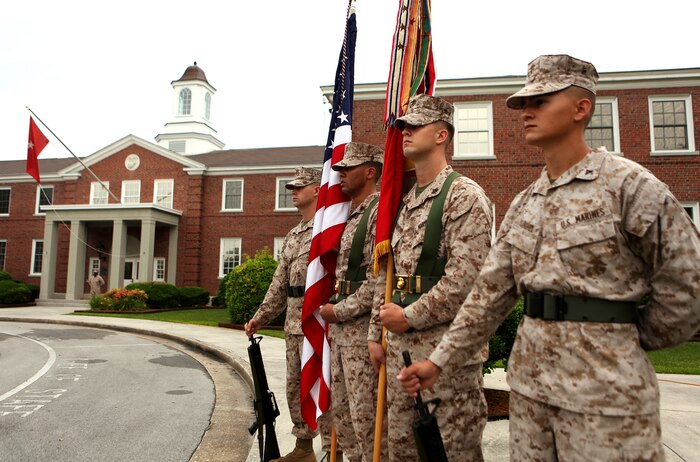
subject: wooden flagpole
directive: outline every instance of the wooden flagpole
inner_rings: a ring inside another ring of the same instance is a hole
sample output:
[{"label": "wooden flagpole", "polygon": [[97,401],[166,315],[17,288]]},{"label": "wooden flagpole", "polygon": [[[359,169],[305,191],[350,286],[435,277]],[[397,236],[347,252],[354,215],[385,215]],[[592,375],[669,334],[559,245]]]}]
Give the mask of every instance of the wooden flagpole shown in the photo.
[{"label": "wooden flagpole", "polygon": [[[386,366],[386,352],[387,348],[386,333],[386,328],[382,327],[381,343],[385,358],[385,363],[380,366],[375,420],[375,429],[373,453],[373,462],[379,462],[381,455],[382,434],[385,404],[386,400],[387,377]],[[394,268],[393,255],[389,251],[387,259],[387,266],[385,292],[385,304],[391,301],[393,286],[393,276]]]}]

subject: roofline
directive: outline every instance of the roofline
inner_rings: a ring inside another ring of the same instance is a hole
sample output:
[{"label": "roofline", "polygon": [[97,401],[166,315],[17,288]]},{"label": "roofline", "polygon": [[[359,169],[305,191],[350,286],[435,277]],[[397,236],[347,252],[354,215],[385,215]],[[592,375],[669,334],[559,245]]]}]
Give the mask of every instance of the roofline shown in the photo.
[{"label": "roofline", "polygon": [[[293,172],[296,167],[315,168],[322,168],[323,164],[318,162],[310,163],[298,163],[283,164],[275,164],[267,166],[256,166],[224,167],[208,167],[204,173],[207,176],[215,176],[255,174],[290,173],[288,172]],[[190,173],[190,169],[186,169],[184,170],[191,174],[196,174],[196,172]]]},{"label": "roofline", "polygon": [[[700,86],[700,68],[675,69],[613,72],[601,73],[599,79],[597,89],[601,91],[610,90],[649,88],[667,88],[691,86]],[[503,94],[511,94],[520,89],[525,83],[526,76],[499,76],[456,79],[436,80],[436,96],[449,96]],[[354,100],[370,100],[385,99],[386,91],[386,83],[354,84]],[[328,101],[332,103],[333,85],[325,85],[320,88]]]}]

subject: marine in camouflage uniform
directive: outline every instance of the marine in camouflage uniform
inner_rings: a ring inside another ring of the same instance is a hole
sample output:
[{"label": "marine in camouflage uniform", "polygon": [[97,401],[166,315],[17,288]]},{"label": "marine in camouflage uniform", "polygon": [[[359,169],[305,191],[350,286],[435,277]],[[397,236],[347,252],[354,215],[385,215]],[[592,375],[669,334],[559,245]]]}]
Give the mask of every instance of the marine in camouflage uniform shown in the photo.
[{"label": "marine in camouflage uniform", "polygon": [[[343,160],[333,165],[333,169],[340,172],[340,185],[343,192],[352,198],[351,210],[341,238],[336,269],[336,295],[321,310],[321,316],[330,323],[329,335],[331,347],[331,394],[334,424],[339,442],[349,462],[372,461],[373,457],[375,422],[375,406],[377,395],[378,374],[372,367],[368,354],[366,339],[376,283],[373,268],[378,195],[376,188],[383,160],[383,151],[378,147],[363,143],[350,142],[346,147]],[[360,251],[358,265],[349,266],[355,238],[361,245]],[[387,456],[386,435],[382,440],[382,458]],[[364,227],[364,236],[356,237],[357,232],[361,232]],[[364,226],[357,228],[364,219]]]},{"label": "marine in camouflage uniform", "polygon": [[[286,309],[286,318],[284,327],[286,352],[286,392],[288,405],[293,426],[292,433],[297,439],[295,450],[287,456],[278,460],[293,461],[316,461],[312,446],[312,440],[318,433],[310,429],[302,417],[300,405],[301,359],[304,338],[301,326],[301,313],[312,235],[316,199],[312,188],[320,186],[321,172],[317,169],[300,167],[296,169],[294,179],[285,186],[294,191],[294,202],[304,216],[303,220],[288,233],[284,240],[278,264],[271,283],[261,305],[251,320],[246,325],[246,334],[251,335],[262,326],[266,325]],[[324,450],[330,449],[330,427],[329,418],[324,415],[319,420],[319,425],[322,436]],[[297,206],[296,200],[305,201]]]},{"label": "marine in camouflage uniform", "polygon": [[[467,295],[490,248],[492,220],[490,202],[481,187],[467,177],[459,176],[450,184],[440,217],[442,227],[437,257],[446,257],[445,273],[433,287],[424,287],[417,301],[407,304],[406,295],[397,279],[394,293],[400,293],[402,309],[395,303],[382,305],[386,273],[379,280],[368,340],[379,342],[382,322],[388,328],[386,353],[389,461],[418,460],[411,424],[414,419],[414,400],[405,394],[396,376],[403,367],[402,351],[409,351],[413,360],[426,359],[442,338]],[[404,197],[392,237],[392,246],[396,276],[407,275],[406,281],[415,274],[424,243],[430,210],[452,170],[446,163],[445,150],[451,139],[450,135],[432,147],[431,160],[427,164],[419,153],[407,154],[407,147],[424,146],[426,132],[452,126],[453,105],[442,99],[424,95],[411,98],[406,115],[395,122],[404,135],[404,155],[415,162],[418,183]],[[445,374],[449,379],[424,392],[423,400],[439,397],[442,401],[436,415],[448,458],[455,461],[482,461],[481,439],[487,416],[486,402],[483,394],[482,363],[488,356],[488,347],[485,339],[477,350],[452,362]],[[389,320],[392,312],[404,318],[406,330],[393,328]],[[422,175],[432,168],[435,173]]]},{"label": "marine in camouflage uniform", "polygon": [[[659,392],[656,377],[644,350],[667,348],[689,339],[700,325],[700,235],[667,186],[638,164],[600,149],[590,150],[560,175],[549,162],[537,180],[515,198],[501,226],[495,244],[469,296],[446,335],[427,361],[402,372],[408,391],[415,390],[415,372],[427,387],[436,376],[435,365],[443,369],[465,354],[477,352],[511,310],[519,294],[526,294],[526,314],[519,328],[508,365],[508,382],[511,387],[510,449],[512,461],[663,460],[659,411]],[[542,56],[530,63],[527,86],[507,100],[510,108],[521,109],[528,143],[540,146],[553,107],[593,106],[597,74],[592,64],[564,55]],[[571,125],[582,134],[588,119],[575,116]]]}]

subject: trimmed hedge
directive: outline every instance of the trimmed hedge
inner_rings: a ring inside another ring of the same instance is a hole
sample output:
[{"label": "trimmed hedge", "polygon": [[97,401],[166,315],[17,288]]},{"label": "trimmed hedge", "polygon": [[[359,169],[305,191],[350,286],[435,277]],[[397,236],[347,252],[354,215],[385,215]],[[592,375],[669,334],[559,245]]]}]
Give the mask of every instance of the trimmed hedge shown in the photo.
[{"label": "trimmed hedge", "polygon": [[[226,305],[228,309],[233,323],[244,324],[253,316],[262,302],[272,280],[277,264],[267,248],[256,253],[254,257],[247,257],[243,263],[232,270],[225,278]],[[285,314],[284,312],[269,324],[273,325],[284,325]]]},{"label": "trimmed hedge", "polygon": [[6,279],[0,280],[0,304],[20,304],[27,303],[33,300],[32,296],[32,292],[28,285],[24,283]]},{"label": "trimmed hedge", "polygon": [[502,364],[507,368],[507,362],[511,352],[518,328],[523,317],[524,306],[522,297],[518,302],[507,318],[505,319],[489,342],[489,359],[483,363],[483,373],[491,372],[498,363]]},{"label": "trimmed hedge", "polygon": [[178,307],[180,304],[180,292],[176,286],[167,283],[153,282],[137,282],[126,285],[126,289],[140,289],[144,291],[148,297],[146,301],[148,308],[153,309],[160,309]]},{"label": "trimmed hedge", "polygon": [[202,288],[194,286],[187,286],[179,288],[180,298],[180,304],[185,307],[206,306],[209,301],[209,292]]},{"label": "trimmed hedge", "polygon": [[12,280],[12,278],[10,274],[8,272],[0,270],[0,281],[7,280]]}]

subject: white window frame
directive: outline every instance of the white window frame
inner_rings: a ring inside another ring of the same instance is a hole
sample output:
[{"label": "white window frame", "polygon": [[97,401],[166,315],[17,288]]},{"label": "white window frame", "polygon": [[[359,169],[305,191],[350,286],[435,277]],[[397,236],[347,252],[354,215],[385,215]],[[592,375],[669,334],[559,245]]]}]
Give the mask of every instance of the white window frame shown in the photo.
[{"label": "white window frame", "polygon": [[193,92],[188,87],[182,88],[179,93],[178,108],[178,116],[190,116],[192,112],[192,100]]},{"label": "white window frame", "polygon": [[7,213],[1,213],[0,211],[0,217],[7,217],[10,215],[11,205],[11,200],[12,194],[11,192],[12,188],[10,187],[0,187],[0,191],[5,191],[5,190],[9,191],[8,202],[8,209]]},{"label": "white window frame", "polygon": [[[153,271],[153,281],[165,282],[166,274],[166,260],[163,256],[154,258]],[[159,272],[162,272],[162,276],[159,276]],[[159,264],[161,266],[159,269]]]},{"label": "white window frame", "polygon": [[[615,149],[608,151],[613,154],[622,156],[624,155],[621,150],[620,142],[619,119],[618,105],[618,101],[617,97],[596,97],[596,104],[611,104],[612,111],[613,125],[613,141],[615,144]],[[600,146],[589,146],[592,148],[597,148]]]},{"label": "white window frame", "polygon": [[[167,208],[173,208],[174,200],[174,179],[154,179],[153,196],[153,203]],[[167,185],[169,188],[169,192],[164,195],[159,193],[159,187],[162,185]],[[158,200],[159,196],[163,196],[169,198],[163,203],[159,203]]]},{"label": "white window frame", "polygon": [[[121,191],[121,200],[122,204],[140,204],[141,188],[141,180],[122,180]],[[125,194],[127,186],[133,184],[138,185],[138,199],[135,203],[130,201],[127,203]]]},{"label": "white window frame", "polygon": [[275,207],[274,211],[281,211],[283,212],[292,211],[296,212],[297,211],[296,207],[280,207],[279,201],[280,197],[280,190],[285,187],[280,185],[282,181],[291,181],[295,177],[291,176],[289,177],[276,177]]},{"label": "white window frame", "polygon": [[285,237],[274,237],[273,250],[273,258],[277,261],[279,262],[281,254],[283,250],[283,242],[284,244]]},{"label": "white window frame", "polygon": [[[229,178],[227,179],[223,179],[222,184],[222,193],[221,212],[243,212],[244,194],[244,179],[239,179]],[[226,208],[226,189],[227,183],[236,183],[234,182],[240,183],[241,191],[240,206],[236,208]]]},{"label": "white window frame", "polygon": [[231,246],[238,249],[238,262],[233,267],[240,265],[242,261],[242,238],[220,238],[219,261],[219,279],[224,277],[229,273],[224,273],[224,265],[225,253],[224,255],[225,248],[225,244],[229,243],[233,245]]},{"label": "white window frame", "polygon": [[212,98],[210,93],[206,91],[204,99],[205,105],[205,112],[204,116],[206,120],[210,120],[211,110],[211,100]]},{"label": "white window frame", "polygon": [[700,231],[700,203],[697,201],[680,201],[680,202],[684,209],[689,207],[692,211],[692,221],[695,225]]},{"label": "white window frame", "polygon": [[32,239],[32,246],[31,263],[29,276],[41,276],[42,273],[41,270],[39,272],[35,272],[34,269],[36,265],[36,256],[37,258],[36,248],[38,243],[41,243],[42,247],[42,252],[41,256],[42,260],[42,266],[43,264],[43,239]]},{"label": "white window frame", "polygon": [[[453,141],[453,160],[488,160],[497,159],[494,152],[493,101],[478,101],[476,102],[459,102],[454,104],[455,108],[453,119],[453,124],[455,131]],[[468,108],[487,109],[488,127],[488,141],[489,147],[488,152],[475,154],[460,153],[459,148],[459,110]]]},{"label": "white window frame", "polygon": [[53,205],[55,201],[55,190],[53,186],[47,186],[37,185],[36,192],[35,215],[45,215],[46,213],[40,211],[40,199],[42,196],[41,191],[50,189],[52,190],[51,197],[51,201],[50,205]]},{"label": "white window frame", "polygon": [[4,252],[2,255],[2,259],[0,267],[0,270],[5,270],[6,263],[7,259],[7,240],[5,239],[0,239],[0,247],[2,243],[3,245],[4,243]]},{"label": "white window frame", "polygon": [[93,271],[98,271],[98,275],[100,274],[101,268],[101,262],[99,258],[100,257],[91,257],[89,261],[89,275],[92,275]]},{"label": "white window frame", "polygon": [[[683,95],[664,95],[648,96],[649,125],[651,156],[671,156],[694,155],[700,154],[696,149],[694,135],[694,125],[692,99],[690,94]],[[653,103],[665,101],[677,101],[682,99],[685,103],[687,135],[688,137],[688,148],[683,150],[665,150],[659,151],[655,150],[654,126],[653,115]]]},{"label": "white window frame", "polygon": [[[91,182],[90,193],[90,205],[101,205],[109,203],[109,194],[108,190],[109,186],[109,182],[102,182],[104,185],[104,189],[100,182]],[[104,197],[98,196],[98,192],[104,193]],[[97,199],[104,199],[104,203],[103,201],[97,202]]]}]

